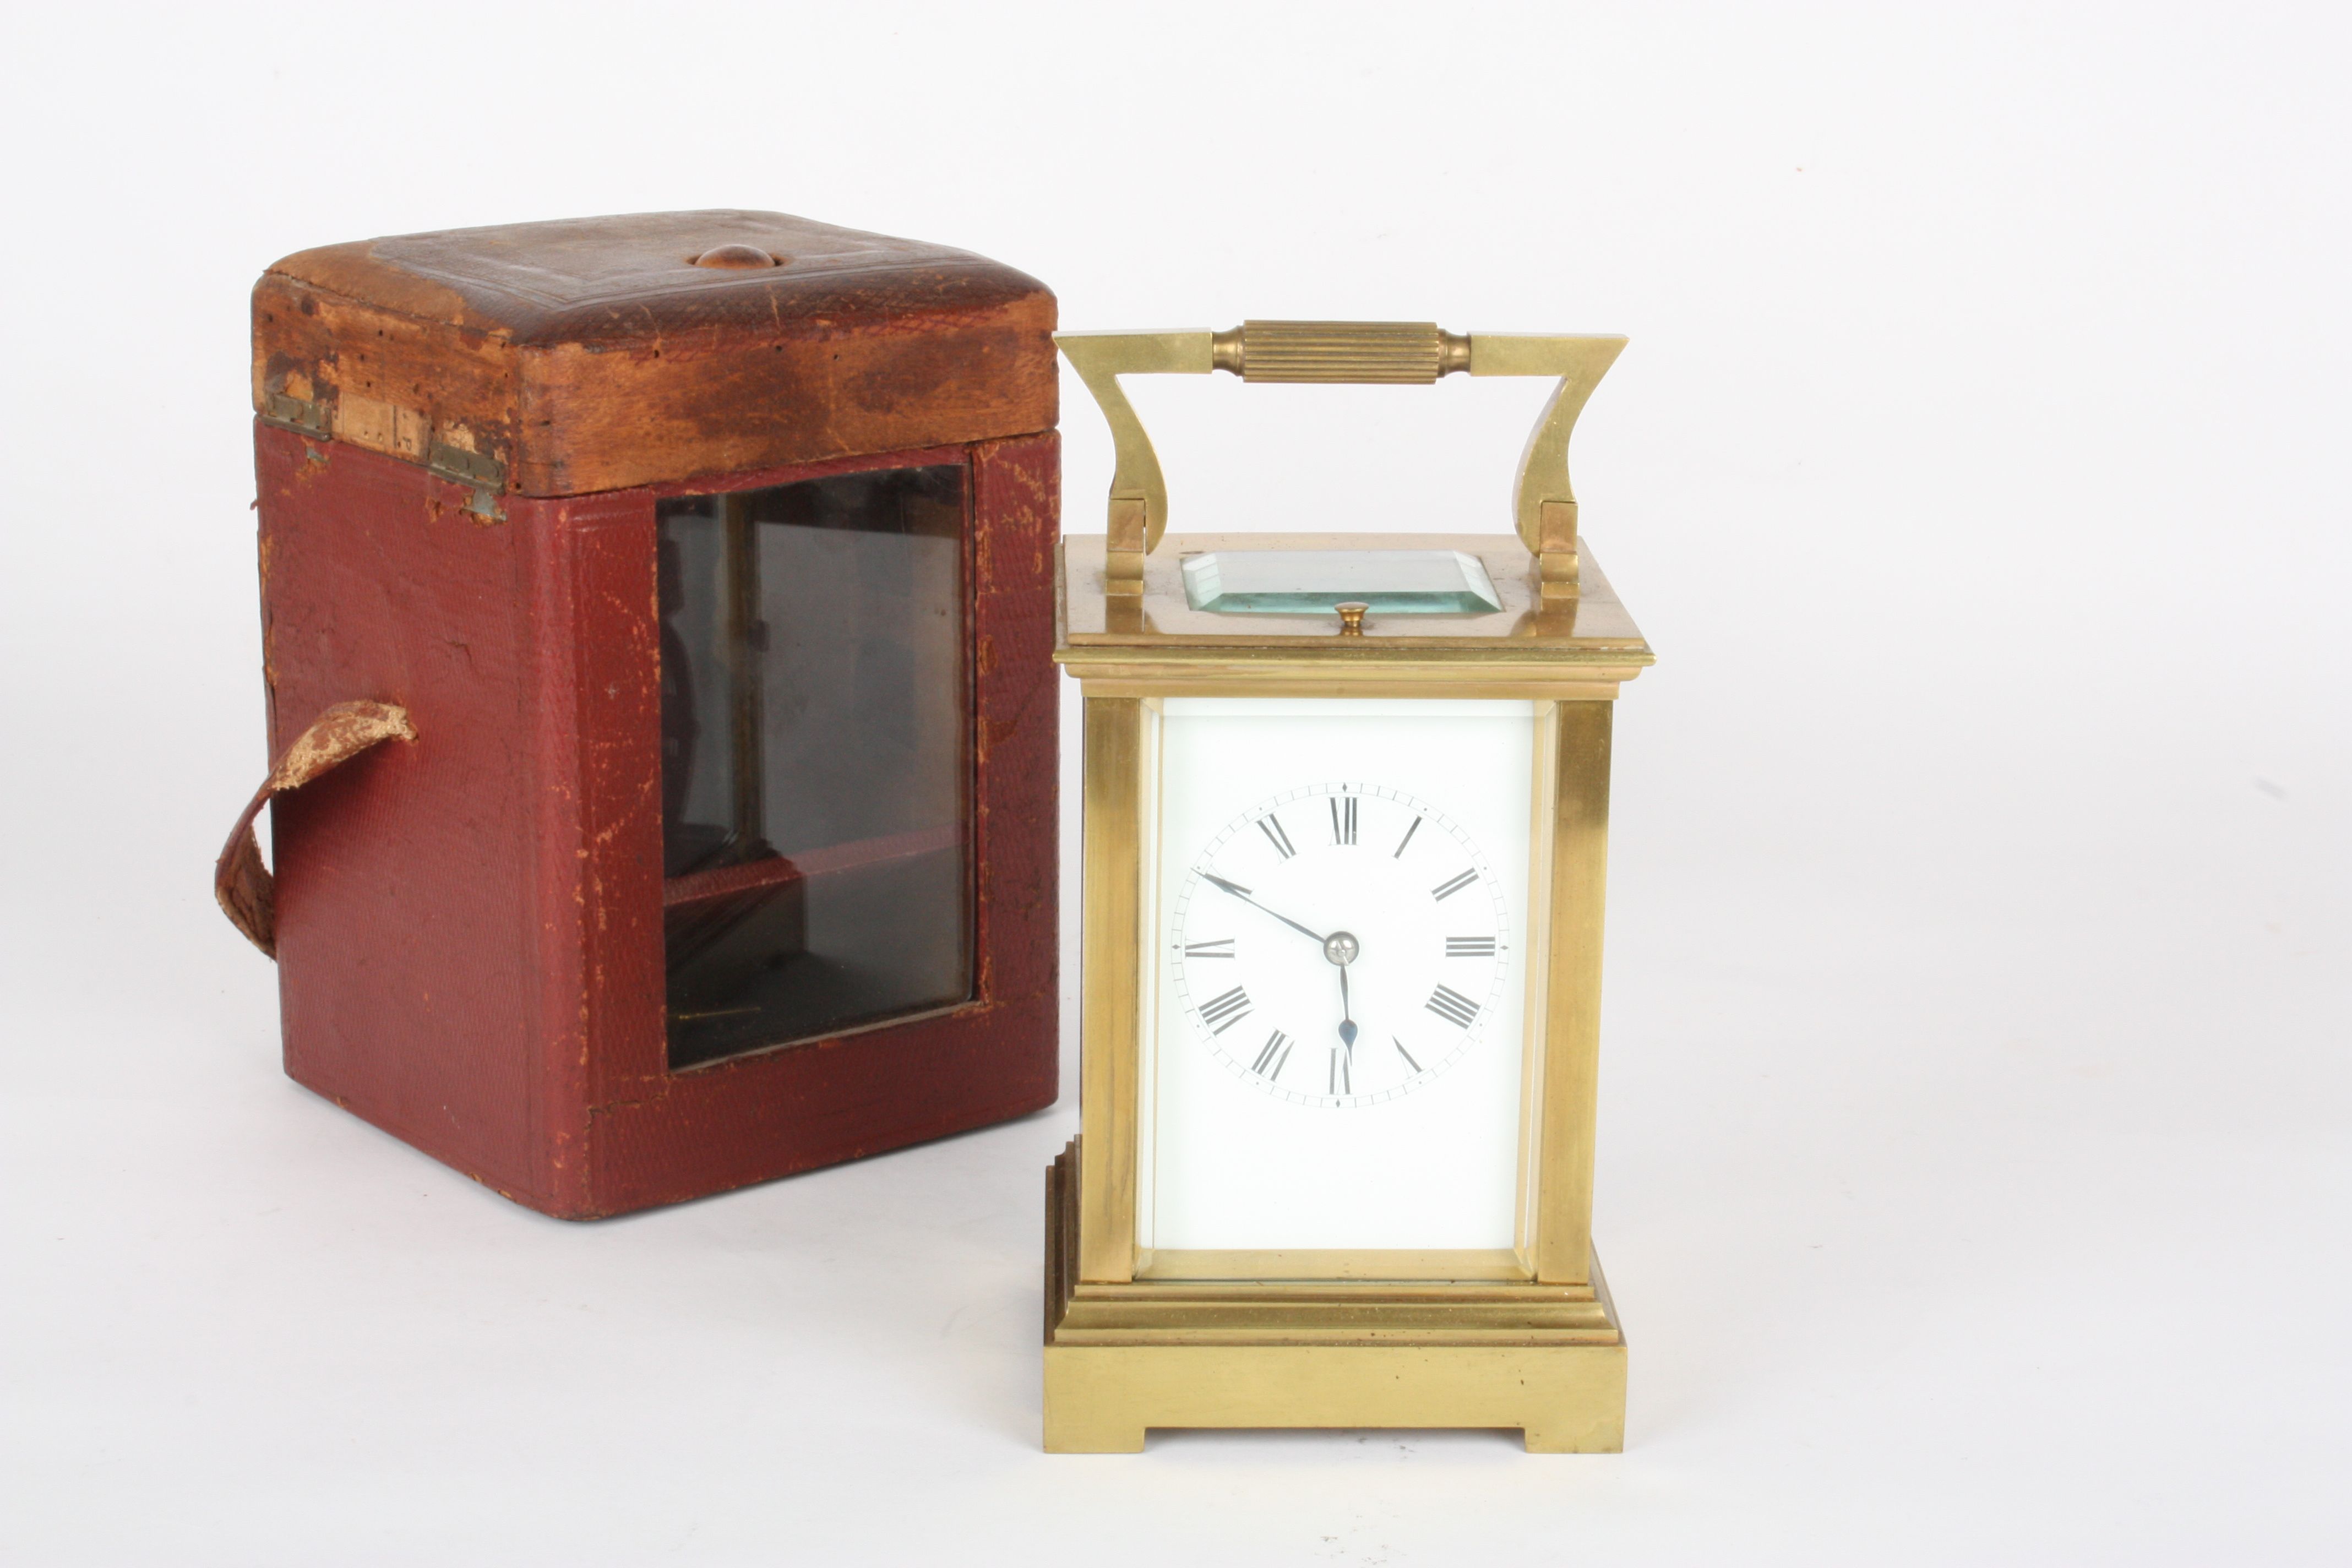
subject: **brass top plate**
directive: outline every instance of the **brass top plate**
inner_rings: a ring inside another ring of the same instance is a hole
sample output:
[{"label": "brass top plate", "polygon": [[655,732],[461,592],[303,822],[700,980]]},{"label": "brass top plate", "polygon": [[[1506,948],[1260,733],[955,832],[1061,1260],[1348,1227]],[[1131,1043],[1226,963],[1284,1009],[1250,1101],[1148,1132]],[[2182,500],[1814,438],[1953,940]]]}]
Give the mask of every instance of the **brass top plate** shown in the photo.
[{"label": "brass top plate", "polygon": [[[1170,535],[1165,547],[1145,558],[1143,594],[1116,599],[1106,590],[1106,539],[1100,535],[1067,535],[1061,546],[1055,658],[1063,663],[1085,663],[1115,650],[1282,649],[1292,659],[1319,648],[1351,661],[1379,658],[1381,650],[1454,658],[1536,654],[1568,662],[1646,667],[1655,658],[1587,548],[1580,595],[1566,601],[1543,599],[1536,562],[1520,540],[1509,534],[1217,534]],[[1226,614],[1192,609],[1182,583],[1181,563],[1189,556],[1208,551],[1458,550],[1481,560],[1502,600],[1502,609],[1487,614],[1366,616],[1363,636],[1340,644],[1341,624],[1335,615]]]}]

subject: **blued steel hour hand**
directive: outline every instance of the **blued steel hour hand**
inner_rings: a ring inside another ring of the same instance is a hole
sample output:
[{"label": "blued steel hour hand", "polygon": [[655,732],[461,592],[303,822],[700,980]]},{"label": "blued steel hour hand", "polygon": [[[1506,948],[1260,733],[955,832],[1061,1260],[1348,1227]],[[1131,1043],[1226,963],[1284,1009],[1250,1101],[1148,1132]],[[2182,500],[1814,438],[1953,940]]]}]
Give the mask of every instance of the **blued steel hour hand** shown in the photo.
[{"label": "blued steel hour hand", "polygon": [[1352,1019],[1352,1007],[1349,984],[1349,966],[1360,955],[1361,946],[1359,939],[1349,932],[1342,931],[1334,932],[1323,941],[1326,959],[1338,967],[1343,1014],[1338,1031],[1351,1062],[1353,1044],[1359,1029]]},{"label": "blued steel hour hand", "polygon": [[1323,944],[1327,940],[1325,936],[1260,904],[1251,895],[1249,889],[1205,871],[1201,873],[1203,879],[1307,936]]}]

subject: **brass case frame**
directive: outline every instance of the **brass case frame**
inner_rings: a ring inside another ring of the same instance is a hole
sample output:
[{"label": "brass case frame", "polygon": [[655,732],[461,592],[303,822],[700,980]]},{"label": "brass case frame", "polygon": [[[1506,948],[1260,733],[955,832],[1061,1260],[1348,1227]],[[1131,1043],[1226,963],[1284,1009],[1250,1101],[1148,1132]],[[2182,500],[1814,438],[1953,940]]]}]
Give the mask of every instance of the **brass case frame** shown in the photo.
[{"label": "brass case frame", "polygon": [[[1324,625],[1195,632],[1175,584],[1149,582],[1133,610],[1120,614],[1100,538],[1063,542],[1056,657],[1081,681],[1084,712],[1081,1132],[1049,1172],[1045,1339],[1045,1438],[1048,1451],[1139,1451],[1149,1427],[1518,1427],[1530,1451],[1615,1452],[1622,1444],[1626,1345],[1591,1243],[1612,710],[1620,686],[1654,659],[1588,554],[1580,602],[1564,614],[1544,603],[1539,563],[1510,536],[1445,536],[1444,543],[1477,553],[1507,593],[1506,625],[1391,637],[1346,637]],[[1528,888],[1529,964],[1517,1246],[1501,1252],[1155,1253],[1138,1247],[1136,1216],[1146,1037],[1153,1014],[1159,703],[1174,696],[1511,698],[1535,700],[1539,715]],[[1423,545],[1438,540],[1322,538],[1318,544]],[[1171,541],[1169,560],[1224,540]]]}]

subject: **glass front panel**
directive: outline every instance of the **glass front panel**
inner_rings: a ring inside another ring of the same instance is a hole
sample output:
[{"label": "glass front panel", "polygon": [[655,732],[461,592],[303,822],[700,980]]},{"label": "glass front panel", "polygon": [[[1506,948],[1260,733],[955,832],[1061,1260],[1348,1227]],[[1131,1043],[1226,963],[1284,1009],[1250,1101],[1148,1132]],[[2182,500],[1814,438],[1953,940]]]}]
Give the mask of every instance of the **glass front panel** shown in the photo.
[{"label": "glass front panel", "polygon": [[759,490],[674,498],[659,505],[665,909],[669,1062],[673,1069],[953,1005],[971,995],[972,905],[969,858],[970,723],[963,580],[964,468],[942,466],[845,474]]},{"label": "glass front panel", "polygon": [[1537,706],[1529,701],[1167,699],[1160,730],[1157,994],[1139,1121],[1138,1244],[1172,1252],[1503,1249],[1516,1242]]}]

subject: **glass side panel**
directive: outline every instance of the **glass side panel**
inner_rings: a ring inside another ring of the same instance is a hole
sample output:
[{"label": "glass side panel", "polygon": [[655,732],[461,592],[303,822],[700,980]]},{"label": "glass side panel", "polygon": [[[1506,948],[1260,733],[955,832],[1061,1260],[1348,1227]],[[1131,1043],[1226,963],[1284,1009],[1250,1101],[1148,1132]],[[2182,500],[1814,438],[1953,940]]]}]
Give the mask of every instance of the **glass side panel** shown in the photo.
[{"label": "glass side panel", "polygon": [[1193,555],[1183,560],[1182,570],[1188,603],[1193,610],[1224,613],[1328,614],[1338,603],[1362,602],[1373,615],[1492,613],[1502,605],[1484,564],[1475,557],[1457,551],[1402,550],[1295,551],[1227,550]]},{"label": "glass side panel", "polygon": [[674,498],[659,505],[665,911],[669,1063],[674,1069],[953,1005],[971,995],[972,928],[968,813],[971,749],[963,589],[964,468],[943,466],[852,473],[760,490]]}]

